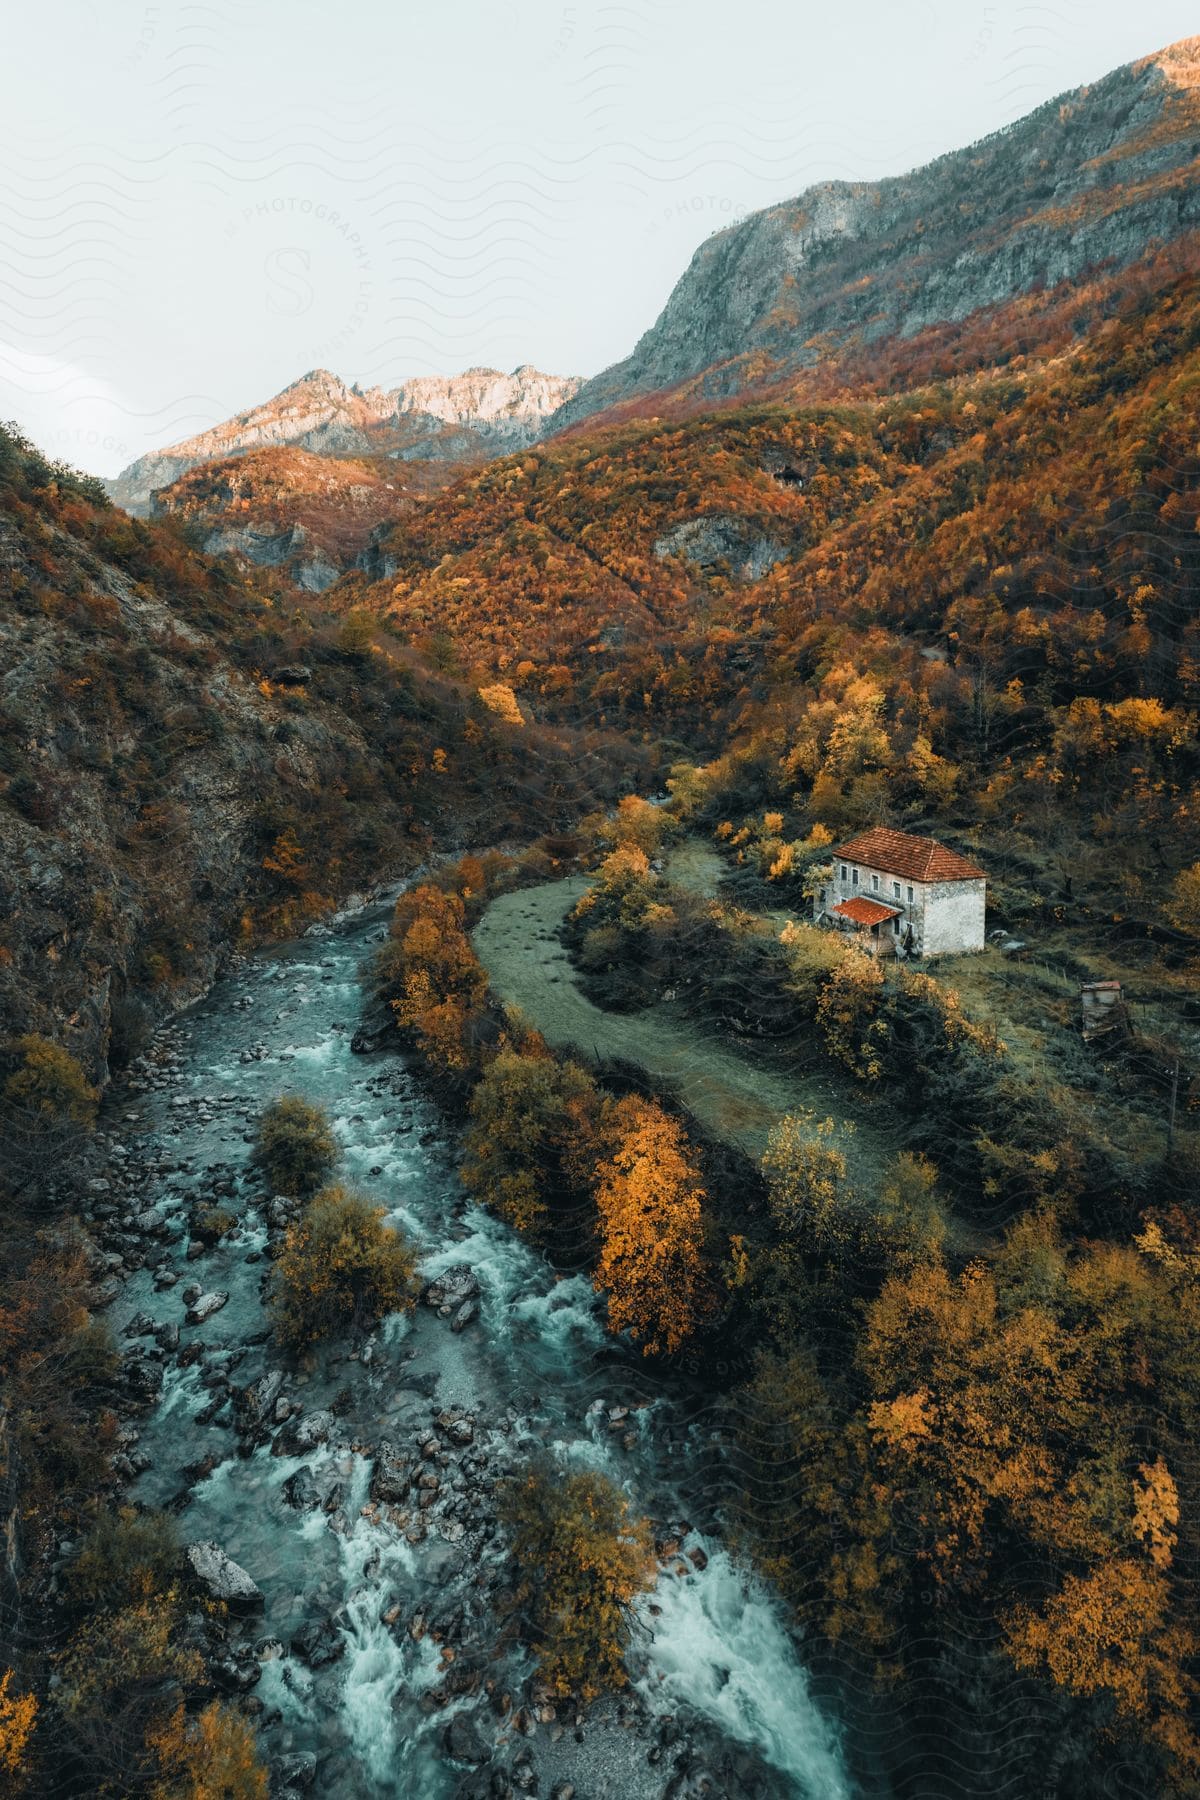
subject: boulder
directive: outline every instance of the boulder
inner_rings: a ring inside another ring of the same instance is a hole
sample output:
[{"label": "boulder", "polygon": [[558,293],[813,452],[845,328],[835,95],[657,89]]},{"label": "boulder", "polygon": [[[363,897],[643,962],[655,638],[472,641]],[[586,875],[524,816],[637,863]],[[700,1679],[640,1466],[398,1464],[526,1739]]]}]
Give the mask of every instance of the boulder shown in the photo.
[{"label": "boulder", "polygon": [[480,1294],[480,1284],[473,1270],[466,1263],[450,1267],[434,1280],[427,1284],[422,1296],[425,1304],[439,1311],[442,1316],[448,1317],[466,1302],[475,1298]]},{"label": "boulder", "polygon": [[330,1666],[344,1655],[344,1640],[332,1618],[327,1617],[322,1619],[309,1621],[298,1630],[291,1640],[292,1651],[312,1669],[317,1670]]},{"label": "boulder", "polygon": [[334,1427],[334,1416],[330,1410],[318,1410],[293,1420],[276,1436],[272,1448],[274,1454],[293,1455],[306,1455],[328,1439]]},{"label": "boulder", "polygon": [[223,1602],[235,1611],[248,1611],[264,1605],[263,1593],[244,1569],[230,1558],[215,1541],[208,1540],[190,1545],[187,1550],[187,1559],[197,1580],[213,1599]]},{"label": "boulder", "polygon": [[288,1504],[299,1510],[314,1510],[319,1502],[319,1494],[311,1471],[308,1465],[304,1465],[284,1481],[281,1488],[282,1495]]},{"label": "boulder", "polygon": [[405,1498],[411,1481],[411,1468],[395,1444],[385,1441],[379,1444],[370,1484],[370,1497],[372,1501],[398,1504]]},{"label": "boulder", "polygon": [[311,1788],[315,1782],[317,1771],[317,1758],[314,1752],[304,1751],[280,1758],[273,1766],[273,1792],[281,1787],[303,1792]]},{"label": "boulder", "polygon": [[209,1292],[200,1294],[187,1309],[186,1319],[189,1324],[202,1324],[225,1307],[230,1296],[225,1292]]},{"label": "boulder", "polygon": [[159,1364],[146,1358],[135,1358],[124,1364],[124,1379],[127,1390],[134,1399],[145,1404],[153,1403],[160,1396],[163,1380],[163,1371]]},{"label": "boulder", "polygon": [[454,1312],[451,1322],[451,1330],[455,1333],[460,1333],[476,1320],[479,1313],[479,1305],[477,1300],[473,1298],[467,1300]]},{"label": "boulder", "polygon": [[479,1730],[473,1718],[464,1713],[457,1713],[449,1722],[446,1728],[444,1741],[447,1754],[456,1761],[478,1766],[491,1760],[492,1752]]},{"label": "boulder", "polygon": [[283,1374],[277,1370],[269,1370],[257,1380],[234,1392],[234,1416],[240,1431],[251,1432],[261,1429],[266,1422],[280,1394],[283,1384]]}]

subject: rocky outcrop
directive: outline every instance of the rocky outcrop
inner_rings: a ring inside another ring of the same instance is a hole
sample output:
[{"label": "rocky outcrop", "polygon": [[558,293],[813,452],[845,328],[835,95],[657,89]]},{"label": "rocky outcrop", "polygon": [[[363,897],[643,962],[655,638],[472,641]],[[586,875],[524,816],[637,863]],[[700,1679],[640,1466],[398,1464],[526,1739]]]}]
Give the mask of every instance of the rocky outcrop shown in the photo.
[{"label": "rocky outcrop", "polygon": [[107,485],[114,501],[138,515],[150,511],[152,495],[200,464],[270,448],[295,447],[325,458],[355,458],[371,453],[401,460],[469,461],[523,447],[539,435],[546,421],[580,386],[579,378],[547,375],[525,363],[511,373],[476,367],[452,377],[419,377],[389,389],[348,384],[326,369],[313,369],[266,402],[165,449],[140,457]]},{"label": "rocky outcrop", "polygon": [[906,338],[1102,268],[1121,268],[1138,260],[1151,244],[1173,244],[1200,228],[1197,152],[1200,145],[1200,38],[1193,38],[1045,105],[1010,127],[910,174],[870,183],[825,182],[706,239],[657,320],[628,358],[585,383],[551,420],[552,431],[628,401],[686,384],[692,400],[718,397],[887,339]]},{"label": "rocky outcrop", "polygon": [[786,556],[786,547],[733,516],[711,514],[677,525],[654,541],[653,550],[658,558],[679,557],[705,569],[724,563],[739,580],[756,581]]},{"label": "rocky outcrop", "polygon": [[189,1545],[187,1552],[187,1560],[196,1579],[212,1599],[222,1602],[235,1611],[250,1611],[263,1605],[264,1597],[257,1585],[242,1567],[230,1558],[218,1544],[210,1540]]}]

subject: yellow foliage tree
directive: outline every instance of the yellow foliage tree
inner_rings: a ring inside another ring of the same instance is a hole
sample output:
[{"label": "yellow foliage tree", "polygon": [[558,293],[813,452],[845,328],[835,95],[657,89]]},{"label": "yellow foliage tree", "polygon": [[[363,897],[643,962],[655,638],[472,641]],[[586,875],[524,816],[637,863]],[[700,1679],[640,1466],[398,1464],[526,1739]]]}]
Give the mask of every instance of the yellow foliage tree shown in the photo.
[{"label": "yellow foliage tree", "polygon": [[271,1302],[277,1328],[285,1341],[297,1348],[323,1337],[411,1306],[415,1260],[402,1235],[384,1223],[384,1209],[340,1186],[332,1186],[315,1196],[297,1222],[290,1227],[273,1272]]},{"label": "yellow foliage tree", "polygon": [[267,1800],[269,1788],[268,1772],[259,1757],[255,1734],[249,1723],[230,1707],[213,1701],[190,1721],[180,1705],[165,1724],[149,1733],[147,1740],[163,1771],[151,1788],[151,1800]]},{"label": "yellow foliage tree", "polygon": [[27,1772],[26,1753],[35,1728],[38,1708],[36,1698],[31,1694],[16,1694],[11,1692],[12,1670],[6,1670],[0,1678],[0,1772],[11,1782],[14,1792]]},{"label": "yellow foliage tree", "polygon": [[648,1523],[631,1516],[626,1496],[606,1477],[590,1471],[566,1474],[554,1467],[535,1467],[501,1493],[502,1512],[512,1531],[517,1600],[524,1613],[526,1635],[541,1660],[543,1677],[556,1692],[594,1699],[603,1689],[625,1685],[624,1651],[629,1639],[630,1605],[654,1580],[654,1560]]},{"label": "yellow foliage tree", "polygon": [[485,707],[507,724],[517,727],[524,727],[525,721],[512,687],[505,683],[498,682],[478,688],[478,697]]},{"label": "yellow foliage tree", "polygon": [[617,1331],[628,1330],[648,1354],[677,1351],[711,1307],[702,1254],[705,1191],[681,1126],[656,1103],[631,1095],[615,1103],[610,1117],[611,1153],[596,1171],[596,1191],[601,1247],[595,1275],[596,1285],[607,1291],[610,1326]]}]

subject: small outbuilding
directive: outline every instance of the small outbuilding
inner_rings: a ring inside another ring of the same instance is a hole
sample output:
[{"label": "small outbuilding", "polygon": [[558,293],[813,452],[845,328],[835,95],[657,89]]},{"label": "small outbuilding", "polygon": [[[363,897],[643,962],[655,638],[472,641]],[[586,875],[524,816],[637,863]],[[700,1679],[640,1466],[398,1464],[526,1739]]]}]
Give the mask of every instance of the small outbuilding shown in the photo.
[{"label": "small outbuilding", "polygon": [[814,899],[814,921],[829,928],[853,932],[866,950],[877,955],[947,955],[982,949],[985,943],[986,875],[980,867],[934,839],[879,826],[848,840],[833,851],[832,875]]}]

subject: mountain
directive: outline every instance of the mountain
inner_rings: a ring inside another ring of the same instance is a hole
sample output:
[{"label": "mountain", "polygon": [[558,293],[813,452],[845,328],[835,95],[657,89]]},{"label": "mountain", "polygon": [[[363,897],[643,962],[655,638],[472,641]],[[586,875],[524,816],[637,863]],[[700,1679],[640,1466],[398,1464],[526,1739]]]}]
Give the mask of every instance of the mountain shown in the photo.
[{"label": "mountain", "polygon": [[627,358],[583,384],[549,422],[552,431],[653,395],[655,411],[699,404],[872,354],[887,340],[907,341],[1077,280],[1092,270],[1117,270],[1140,258],[1150,244],[1176,244],[1200,224],[1200,37],[1192,37],[1046,104],[1010,127],[909,174],[870,183],[826,182],[713,235],[700,246],[658,319]]},{"label": "mountain", "polygon": [[359,561],[377,528],[404,517],[428,495],[450,482],[460,465],[444,461],[393,461],[383,457],[333,457],[282,445],[197,464],[151,498],[151,517],[177,520],[193,528],[193,539],[208,556],[229,555],[243,567],[251,564],[275,570],[287,582],[309,593],[319,593]]},{"label": "mountain", "polygon": [[576,758],[534,727],[514,732],[459,683],[420,669],[387,634],[356,633],[321,615],[271,602],[185,543],[171,523],[134,520],[108,503],[98,483],[52,464],[10,431],[0,428],[0,562],[7,594],[0,616],[0,1047],[32,1031],[61,1041],[95,1080],[140,1046],[145,1030],[204,988],[232,943],[301,929],[351,891],[416,864],[430,844],[521,831],[520,813],[550,820],[573,786]]},{"label": "mountain", "polygon": [[197,464],[265,448],[293,446],[324,456],[342,457],[378,454],[401,460],[412,458],[453,461],[475,461],[523,447],[539,435],[546,420],[578,390],[580,378],[547,376],[526,363],[509,374],[477,367],[452,377],[418,377],[395,388],[358,388],[324,369],[312,370],[264,403],[206,431],[136,460],[106,486],[112,499],[135,515],[148,513],[152,492],[173,482]]}]

